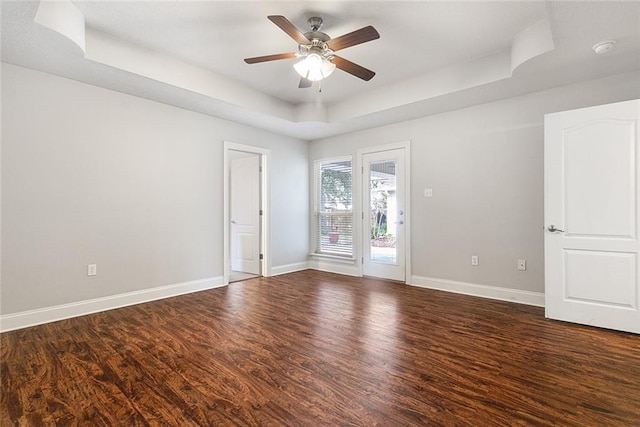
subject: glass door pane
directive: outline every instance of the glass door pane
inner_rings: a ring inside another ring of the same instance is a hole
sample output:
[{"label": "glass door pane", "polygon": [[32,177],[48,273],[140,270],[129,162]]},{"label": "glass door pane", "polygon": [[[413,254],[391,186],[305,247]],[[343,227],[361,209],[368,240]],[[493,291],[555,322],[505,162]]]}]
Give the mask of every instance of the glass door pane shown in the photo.
[{"label": "glass door pane", "polygon": [[396,160],[390,160],[377,162],[370,162],[369,167],[370,197],[370,245],[369,257],[371,261],[382,263],[397,264],[396,231],[397,222],[396,175]]}]

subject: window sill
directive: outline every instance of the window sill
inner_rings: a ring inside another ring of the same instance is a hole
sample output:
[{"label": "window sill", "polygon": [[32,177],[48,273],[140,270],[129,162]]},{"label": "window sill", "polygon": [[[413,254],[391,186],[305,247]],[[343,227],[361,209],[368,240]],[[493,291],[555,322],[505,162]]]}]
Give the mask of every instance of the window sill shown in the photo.
[{"label": "window sill", "polygon": [[356,260],[356,258],[337,255],[326,254],[320,253],[310,253],[309,255],[314,258],[324,259],[328,260],[342,263],[355,264]]}]

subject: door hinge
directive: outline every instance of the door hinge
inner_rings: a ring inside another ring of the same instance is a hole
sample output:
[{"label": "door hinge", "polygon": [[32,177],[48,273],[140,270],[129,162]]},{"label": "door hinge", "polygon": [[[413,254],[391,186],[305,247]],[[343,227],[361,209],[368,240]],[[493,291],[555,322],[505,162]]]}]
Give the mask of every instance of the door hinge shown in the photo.
[{"label": "door hinge", "polygon": [[260,260],[263,260],[264,257],[263,254],[260,254],[259,257]]},{"label": "door hinge", "polygon": [[365,263],[364,262],[364,257],[361,257],[361,264]]},{"label": "door hinge", "polygon": [[361,219],[364,219],[364,212],[361,212]]},{"label": "door hinge", "polygon": [[259,172],[262,172],[263,170],[262,166],[259,166]]},{"label": "door hinge", "polygon": [[261,208],[259,211],[259,215],[262,216],[263,215],[263,211]]},{"label": "door hinge", "polygon": [[365,167],[361,166],[361,174],[365,173],[364,172],[364,168]]}]

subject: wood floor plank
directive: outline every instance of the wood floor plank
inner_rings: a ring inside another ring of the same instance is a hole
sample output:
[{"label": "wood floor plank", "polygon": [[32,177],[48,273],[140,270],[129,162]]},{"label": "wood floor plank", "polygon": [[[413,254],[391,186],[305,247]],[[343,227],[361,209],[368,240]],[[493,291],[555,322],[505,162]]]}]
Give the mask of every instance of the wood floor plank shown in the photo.
[{"label": "wood floor plank", "polygon": [[0,420],[3,425],[167,425],[310,426],[527,425],[640,426],[640,336],[548,320],[539,308],[423,289],[372,278],[355,278],[314,271],[306,271],[269,278],[254,279],[215,289],[10,332],[0,335]]}]

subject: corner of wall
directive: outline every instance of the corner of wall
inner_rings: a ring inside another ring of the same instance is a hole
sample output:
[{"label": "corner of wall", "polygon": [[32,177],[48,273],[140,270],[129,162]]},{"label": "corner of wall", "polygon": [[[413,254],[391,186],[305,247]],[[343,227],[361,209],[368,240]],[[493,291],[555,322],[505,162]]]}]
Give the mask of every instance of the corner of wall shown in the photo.
[{"label": "corner of wall", "polygon": [[271,269],[271,276],[275,276],[285,274],[291,273],[308,269],[309,267],[309,261],[304,261],[302,262],[289,264],[273,267]]}]

